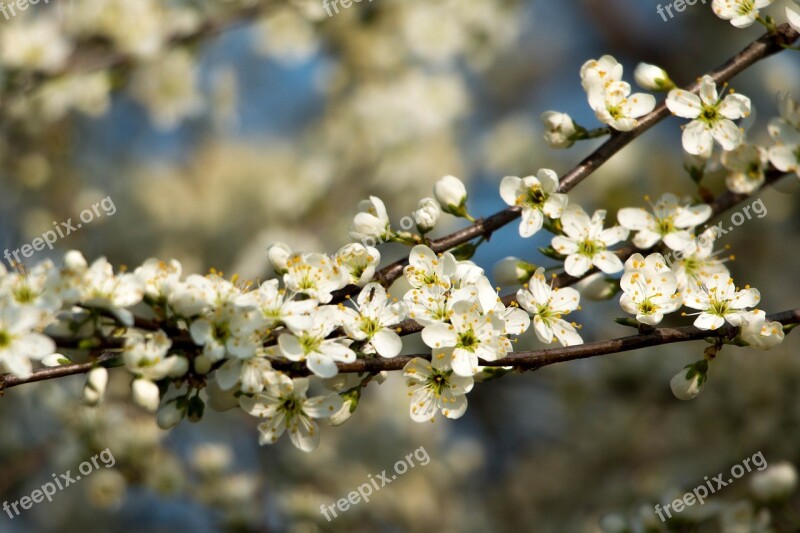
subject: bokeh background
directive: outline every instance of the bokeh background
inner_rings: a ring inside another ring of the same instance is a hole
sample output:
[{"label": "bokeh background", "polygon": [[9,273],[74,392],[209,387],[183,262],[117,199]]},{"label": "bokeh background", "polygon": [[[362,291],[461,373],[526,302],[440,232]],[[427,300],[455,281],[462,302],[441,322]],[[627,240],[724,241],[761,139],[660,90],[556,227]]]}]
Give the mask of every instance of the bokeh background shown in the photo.
[{"label": "bokeh background", "polygon": [[[550,109],[568,112],[584,126],[597,126],[577,76],[583,61],[610,53],[625,65],[628,82],[638,61],[657,63],[682,85],[720,64],[760,34],[760,26],[738,31],[699,2],[664,22],[653,0],[364,0],[329,17],[320,0],[52,0],[0,23],[0,249],[16,248],[109,195],[117,212],[98,218],[33,258],[57,261],[68,248],[133,267],[149,257],[178,258],[187,272],[206,272],[211,267],[254,280],[270,277],[265,247],[281,240],[300,250],[333,252],[348,241],[347,230],[361,198],[380,195],[395,222],[411,212],[441,176],[453,173],[469,183],[471,213],[484,216],[504,207],[497,188],[503,175],[528,175],[545,166],[563,174],[598,144],[594,141],[556,152],[543,143],[539,114]],[[81,377],[15,388],[0,399],[0,500],[14,501],[105,447],[117,462],[12,520],[0,514],[0,531],[661,531],[651,505],[669,500],[759,451],[769,463],[800,461],[800,339],[791,335],[772,352],[726,348],[713,364],[704,393],[690,403],[674,399],[667,382],[681,367],[702,357],[703,343],[683,344],[558,365],[476,386],[463,419],[420,425],[409,420],[405,388],[398,374],[379,387],[370,385],[355,415],[341,428],[324,428],[320,449],[305,455],[285,440],[260,449],[254,420],[239,412],[207,413],[203,421],[162,433],[149,415],[129,403],[128,375],[114,373],[106,401],[96,409],[80,406]],[[723,237],[738,259],[729,265],[736,280],[759,288],[768,313],[798,306],[799,180],[790,178],[760,195],[768,212]],[[569,196],[588,210],[643,205],[643,194],[696,193],[682,166],[679,121],[670,118],[621,152]],[[798,531],[798,500],[769,508],[753,503],[747,476],[669,526],[680,531]],[[780,92],[800,98],[800,60],[784,52],[735,77],[731,86],[751,97],[757,111],[748,125],[749,141],[768,143],[766,128]],[[332,503],[422,445],[432,459],[329,523],[319,513],[320,504]],[[474,258],[488,272],[505,255],[549,265],[537,252],[547,237],[521,241],[514,224],[496,233]],[[623,314],[615,301],[586,305],[574,318],[585,325],[583,339],[596,340],[629,334],[610,319]],[[716,171],[705,182],[714,193],[724,191],[724,174]],[[402,247],[381,248],[386,261],[402,256]],[[455,229],[460,222],[450,218],[440,232]],[[769,10],[782,21],[782,1]],[[537,346],[530,334],[519,348]]]}]

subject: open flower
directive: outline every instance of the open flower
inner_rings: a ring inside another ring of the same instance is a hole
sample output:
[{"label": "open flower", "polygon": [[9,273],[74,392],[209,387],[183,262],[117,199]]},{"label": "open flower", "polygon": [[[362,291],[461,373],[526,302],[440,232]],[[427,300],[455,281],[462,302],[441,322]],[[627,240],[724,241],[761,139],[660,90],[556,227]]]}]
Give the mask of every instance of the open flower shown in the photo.
[{"label": "open flower", "polygon": [[329,378],[334,376],[339,372],[335,362],[351,363],[356,360],[356,354],[338,338],[327,338],[340,324],[338,308],[331,306],[324,306],[318,308],[306,324],[294,324],[290,326],[291,333],[284,333],[277,339],[282,355],[292,361],[306,361],[307,367],[316,375],[323,378]]},{"label": "open flower", "polygon": [[530,237],[542,228],[545,215],[553,219],[559,218],[567,204],[567,195],[557,193],[559,181],[557,174],[549,169],[540,169],[536,176],[529,176],[522,178],[514,176],[507,176],[502,179],[500,186],[500,195],[509,206],[520,206],[522,210],[522,219],[519,226],[519,234],[524,238]]},{"label": "open flower", "polygon": [[730,276],[730,274],[723,261],[713,249],[717,231],[714,226],[699,235],[684,248],[671,254],[672,259],[670,266],[676,277],[678,284],[678,289],[686,296],[700,284],[704,283],[714,275]]},{"label": "open flower", "polygon": [[468,403],[465,395],[473,389],[474,381],[471,376],[461,376],[455,373],[448,367],[447,362],[450,358],[446,350],[434,350],[431,363],[421,358],[414,358],[404,368],[404,374],[411,398],[410,413],[412,420],[419,422],[433,421],[437,412],[441,412],[447,418],[456,419],[462,416],[466,411]]},{"label": "open flower", "polygon": [[435,323],[425,327],[422,332],[422,338],[426,345],[435,349],[452,348],[451,365],[454,372],[461,376],[473,376],[478,370],[478,358],[492,362],[505,356],[511,348],[510,342],[503,335],[506,323],[494,313],[482,314],[478,302],[461,300],[453,304],[450,317],[450,324],[442,323]]},{"label": "open flower", "polygon": [[608,251],[607,248],[627,238],[628,230],[620,226],[603,229],[603,225],[606,213],[604,209],[595,212],[591,219],[580,206],[572,204],[565,209],[561,218],[561,224],[566,235],[555,236],[552,240],[552,246],[559,254],[566,255],[565,269],[568,274],[575,277],[579,277],[586,273],[593,265],[606,273],[613,273],[621,271],[623,267],[621,260],[612,252]]},{"label": "open flower", "polygon": [[402,340],[392,327],[404,320],[407,312],[404,302],[398,302],[390,303],[385,289],[378,283],[373,282],[365,286],[358,296],[355,310],[348,308],[344,309],[345,316],[344,323],[344,328],[349,337],[358,341],[365,341],[362,351],[366,353],[376,353],[381,356],[389,358],[397,356],[402,348]]},{"label": "open flower", "polygon": [[742,132],[733,121],[749,115],[751,106],[750,99],[743,95],[731,93],[720,100],[715,83],[711,76],[705,75],[700,81],[699,95],[679,89],[671,90],[665,103],[673,115],[693,120],[683,129],[682,142],[685,152],[710,158],[714,140],[725,150],[732,150],[741,144],[743,137]]},{"label": "open flower", "polygon": [[309,382],[307,378],[298,378],[293,380],[282,374],[276,373],[263,392],[251,396],[241,396],[240,401],[241,408],[250,415],[265,419],[258,427],[260,434],[259,441],[261,445],[274,443],[288,429],[291,442],[302,451],[308,452],[318,447],[319,441],[319,428],[314,419],[329,418],[342,407],[342,398],[336,394],[306,398]]},{"label": "open flower", "polygon": [[593,59],[585,62],[580,69],[580,75],[584,90],[588,93],[599,84],[602,88],[616,81],[620,81],[623,73],[623,67],[613,56],[605,55],[598,60]]},{"label": "open flower", "polygon": [[766,150],[756,145],[748,144],[743,144],[731,151],[723,152],[721,159],[723,166],[730,171],[726,179],[726,185],[731,192],[742,194],[750,194],[762,186],[765,180],[764,172],[768,165],[768,154]]},{"label": "open flower", "polygon": [[781,118],[772,120],[768,126],[768,130],[771,137],[775,140],[776,144],[769,149],[768,154],[769,160],[776,168],[782,172],[795,172],[800,178],[800,127],[796,127],[789,121]]},{"label": "open flower", "polygon": [[677,281],[675,276],[667,266],[662,254],[655,253],[649,255],[646,259],[640,254],[633,254],[625,264],[626,271],[621,278],[620,285],[624,293],[621,297],[620,302],[622,309],[631,314],[635,314],[638,322],[654,326],[661,322],[665,314],[675,312],[682,304],[681,294],[677,292]]},{"label": "open flower", "polygon": [[116,276],[113,273],[113,268],[103,256],[94,262],[85,273],[83,277],[82,296],[85,305],[106,310],[113,315],[123,324],[129,327],[133,326],[134,321],[132,313],[126,308],[139,303],[143,298],[145,289],[143,284],[135,274],[120,274]]},{"label": "open flower", "polygon": [[738,290],[730,277],[719,275],[713,275],[709,281],[699,290],[694,291],[685,298],[684,304],[688,307],[701,311],[693,323],[697,328],[705,330],[714,330],[724,325],[726,321],[732,325],[737,326],[742,325],[743,319],[748,312],[747,308],[757,305],[760,300],[760,294],[757,289],[747,287],[743,290]]},{"label": "open flower", "polygon": [[713,0],[712,5],[713,12],[720,18],[724,20],[729,20],[734,27],[741,28],[748,27],[754,23],[759,14],[759,10],[770,5],[773,0]]},{"label": "open flower", "polygon": [[20,307],[13,305],[2,305],[0,309],[0,365],[4,370],[22,378],[28,378],[32,373],[32,367],[30,359],[40,360],[56,351],[55,343],[48,337],[33,331],[37,327],[39,320],[39,315],[33,307]]},{"label": "open flower", "polygon": [[545,282],[544,268],[539,268],[531,279],[527,287],[520,289],[517,293],[517,300],[521,307],[530,313],[533,317],[534,330],[540,341],[549,344],[557,339],[562,346],[578,345],[584,343],[574,325],[562,319],[562,317],[577,309],[580,302],[580,295],[577,290],[569,287],[563,288],[553,288]]},{"label": "open flower", "polygon": [[409,255],[409,263],[404,269],[404,274],[409,283],[416,288],[428,286],[439,285],[446,289],[450,289],[451,283],[450,277],[456,273],[457,261],[451,253],[447,252],[439,256],[428,247],[424,245],[418,245],[413,247]]},{"label": "open flower", "polygon": [[682,250],[688,246],[693,238],[693,233],[689,230],[709,219],[712,213],[710,205],[701,204],[693,206],[683,205],[676,196],[670,193],[665,193],[652,207],[653,215],[641,208],[622,208],[617,215],[618,221],[625,228],[637,232],[633,239],[633,243],[639,248],[646,249],[651,247],[661,240],[670,248],[674,250]]},{"label": "open flower", "polygon": [[325,254],[317,253],[295,254],[287,263],[287,270],[283,277],[284,283],[287,289],[296,293],[302,293],[322,303],[328,303],[332,298],[332,292],[345,286],[347,279],[343,274],[336,262]]},{"label": "open flower", "polygon": [[630,131],[638,125],[638,118],[652,111],[657,103],[652,95],[644,93],[636,93],[631,95],[631,85],[625,82],[617,81],[606,84],[598,80],[595,85],[591,85],[588,94],[589,105],[594,111],[597,119],[618,131]]},{"label": "open flower", "polygon": [[337,263],[344,271],[348,278],[349,283],[359,286],[363,286],[373,279],[377,267],[380,262],[380,253],[376,248],[356,243],[351,243],[341,248],[336,254],[335,259]]}]

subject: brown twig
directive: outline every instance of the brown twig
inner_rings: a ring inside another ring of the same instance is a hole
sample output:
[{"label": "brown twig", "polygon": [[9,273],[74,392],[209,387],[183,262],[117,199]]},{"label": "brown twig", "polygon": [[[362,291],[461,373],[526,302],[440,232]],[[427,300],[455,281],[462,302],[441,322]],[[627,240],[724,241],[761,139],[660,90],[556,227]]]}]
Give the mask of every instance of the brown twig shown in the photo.
[{"label": "brown twig", "polygon": [[[613,132],[609,139],[583,160],[575,167],[560,178],[559,192],[566,193],[591,174],[633,140],[670,115],[666,105],[666,101],[662,101],[654,110],[640,119],[637,126],[629,132]],[[766,33],[749,45],[718,68],[709,74],[717,84],[725,83],[744,70],[761,60],[783,50],[785,46],[791,45],[800,37],[799,33],[786,24],[780,24],[775,33]],[[479,220],[474,224],[443,237],[431,241],[430,248],[436,252],[443,252],[482,236],[489,238],[493,232],[511,222],[521,215],[518,207],[509,207],[490,216]],[[407,263],[407,258],[403,258],[385,267],[378,272],[375,279],[387,287],[402,275],[403,268]],[[339,302],[356,291],[358,287],[348,287],[337,292],[334,301]],[[699,81],[695,81],[684,89],[696,93],[699,89]]]}]

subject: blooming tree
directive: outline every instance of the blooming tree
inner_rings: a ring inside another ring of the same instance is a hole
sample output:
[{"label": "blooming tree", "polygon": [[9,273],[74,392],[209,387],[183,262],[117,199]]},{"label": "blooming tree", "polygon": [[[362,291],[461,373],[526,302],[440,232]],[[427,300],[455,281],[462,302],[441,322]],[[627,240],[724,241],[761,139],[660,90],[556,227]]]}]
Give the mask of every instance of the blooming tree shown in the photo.
[{"label": "blooming tree", "polygon": [[[689,400],[699,395],[720,352],[748,347],[764,350],[777,346],[800,320],[800,309],[778,310],[769,306],[771,296],[734,279],[716,249],[716,232],[699,227],[776,182],[800,178],[800,102],[784,94],[768,130],[772,145],[750,143],[743,123],[754,109],[749,98],[727,87],[738,73],[777,53],[795,54],[800,11],[789,6],[783,25],[760,15],[771,2],[713,1],[713,12],[739,29],[760,21],[768,31],[718,68],[681,87],[657,65],[641,63],[632,76],[644,92],[633,93],[619,62],[611,54],[586,61],[577,74],[600,128],[589,129],[558,110],[541,114],[546,145],[561,150],[591,139],[605,139],[589,156],[561,176],[549,168],[532,169],[529,176],[505,176],[496,189],[506,208],[493,214],[475,212],[466,184],[450,174],[437,181],[430,195],[419,199],[410,227],[396,227],[385,202],[373,194],[352,209],[351,241],[333,254],[299,249],[285,241],[260,250],[277,275],[269,280],[247,280],[212,270],[206,275],[186,274],[179,260],[150,258],[133,268],[114,268],[104,257],[88,262],[80,251],[68,251],[60,268],[49,260],[0,270],[0,390],[77,374],[87,374],[82,399],[93,406],[102,403],[110,372],[129,372],[131,401],[153,414],[162,430],[202,419],[207,405],[218,410],[239,409],[258,419],[259,444],[272,444],[284,436],[306,453],[318,447],[322,434],[358,415],[359,404],[370,400],[365,388],[403,377],[408,390],[408,413],[415,423],[462,417],[468,409],[468,395],[484,381],[565,361],[678,342],[706,341],[702,359],[677,371],[669,385],[678,399]],[[154,59],[172,41],[188,41],[253,14],[254,6],[200,20],[196,12],[176,10],[169,22],[145,16],[150,8],[108,0],[109,9],[139,10],[141,28],[108,27],[84,17],[70,21],[72,35],[99,31],[124,57],[143,63],[130,78],[130,90],[149,110],[158,127],[169,128],[195,115],[202,105],[191,81],[198,75],[188,54],[178,48]],[[588,211],[568,193],[623,148],[670,115],[690,121],[682,125],[681,143],[698,194],[683,199],[668,191],[651,191],[659,199],[650,205]],[[72,108],[101,114],[112,82],[103,71],[64,78],[58,102],[41,82],[65,73],[73,45],[44,19],[3,34],[0,61],[38,89],[11,102],[20,114],[33,108],[55,118]],[[517,223],[521,240],[547,233],[549,246],[539,249],[546,267],[509,257],[495,267],[497,288],[473,257],[500,227]],[[616,320],[633,334],[615,339],[589,339],[579,332],[590,300],[618,297],[623,317]],[[705,172],[713,166],[725,168],[727,191],[711,198],[701,184]],[[405,247],[404,256],[395,262],[383,261],[388,244]],[[463,225],[451,233],[432,237],[448,216]],[[537,350],[514,350],[519,338],[545,345]],[[415,354],[411,338],[417,335],[426,349]],[[669,316],[676,326],[660,326]],[[652,93],[667,93],[661,102]]]}]

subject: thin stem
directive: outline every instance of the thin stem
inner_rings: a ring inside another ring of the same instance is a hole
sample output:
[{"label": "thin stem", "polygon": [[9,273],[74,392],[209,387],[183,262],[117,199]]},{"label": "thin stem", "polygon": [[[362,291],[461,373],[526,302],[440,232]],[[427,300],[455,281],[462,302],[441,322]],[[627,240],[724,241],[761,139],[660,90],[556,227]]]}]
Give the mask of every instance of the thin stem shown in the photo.
[{"label": "thin stem", "polygon": [[[614,155],[636,138],[670,115],[666,101],[662,101],[652,112],[639,119],[638,125],[630,132],[613,132],[610,138],[570,171],[560,178],[559,192],[566,193],[595,171]],[[783,50],[783,45],[791,45],[800,37],[799,33],[785,23],[777,26],[775,33],[766,33],[708,75],[718,84],[725,83],[744,70],[761,60]],[[520,216],[521,210],[515,206],[507,208],[488,217],[477,220],[475,224],[438,239],[431,240],[430,247],[435,253],[443,252],[482,235],[490,237],[493,232],[511,222]],[[377,273],[375,279],[387,287],[401,275],[408,258],[404,258],[386,266]],[[355,293],[357,287],[348,287],[335,293],[334,302],[342,302],[346,296]],[[700,85],[698,80],[684,89],[697,94]]]}]

